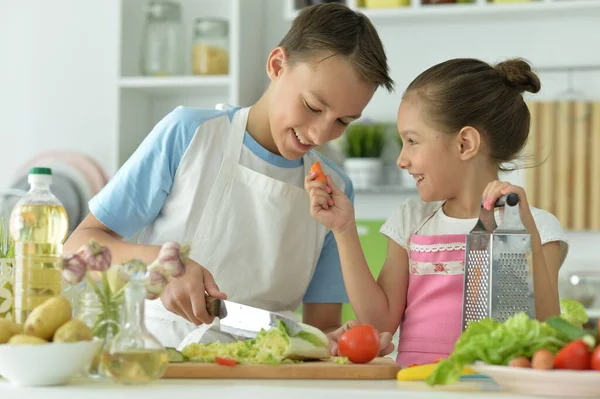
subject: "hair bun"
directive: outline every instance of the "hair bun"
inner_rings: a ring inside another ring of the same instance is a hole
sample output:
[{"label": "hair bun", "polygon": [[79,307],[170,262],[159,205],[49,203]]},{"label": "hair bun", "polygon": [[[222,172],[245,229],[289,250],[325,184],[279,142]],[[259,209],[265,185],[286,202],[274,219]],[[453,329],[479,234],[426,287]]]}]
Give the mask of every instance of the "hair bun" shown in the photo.
[{"label": "hair bun", "polygon": [[528,91],[526,92],[537,93],[541,88],[541,84],[539,78],[531,69],[530,64],[521,59],[512,59],[505,61],[498,64],[494,67],[495,71],[505,80],[507,84],[518,89],[521,92]]}]

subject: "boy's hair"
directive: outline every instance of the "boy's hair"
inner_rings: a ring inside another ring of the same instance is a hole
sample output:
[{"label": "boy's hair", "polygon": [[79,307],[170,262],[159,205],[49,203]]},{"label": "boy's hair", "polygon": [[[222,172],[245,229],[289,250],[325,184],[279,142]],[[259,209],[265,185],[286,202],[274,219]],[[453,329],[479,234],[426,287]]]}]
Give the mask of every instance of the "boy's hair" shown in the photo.
[{"label": "boy's hair", "polygon": [[318,52],[331,52],[335,55],[345,56],[362,78],[366,81],[374,84],[378,87],[383,86],[391,93],[394,83],[390,76],[385,51],[376,30],[368,18],[340,3],[324,3],[303,8],[293,22],[291,28],[278,45],[287,51],[289,62],[293,65],[298,62],[306,61],[314,57]]},{"label": "boy's hair", "polygon": [[536,93],[541,89],[540,80],[526,61],[516,58],[501,62],[494,66],[477,59],[454,59],[435,65],[419,75],[406,89],[405,94],[417,95],[423,107],[423,112],[440,128],[447,133],[454,134],[466,126],[472,126],[482,133],[483,137],[489,148],[489,154],[502,170],[510,170],[499,165],[513,160],[520,153],[527,141],[530,127],[530,114],[522,95],[524,91]]}]

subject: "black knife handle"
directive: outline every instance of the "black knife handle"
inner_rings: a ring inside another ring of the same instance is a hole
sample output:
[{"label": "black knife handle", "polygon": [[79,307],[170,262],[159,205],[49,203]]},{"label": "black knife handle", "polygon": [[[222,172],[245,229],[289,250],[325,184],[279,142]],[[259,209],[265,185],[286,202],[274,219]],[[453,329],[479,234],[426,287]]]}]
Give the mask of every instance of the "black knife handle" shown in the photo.
[{"label": "black knife handle", "polygon": [[219,298],[216,298],[205,294],[205,297],[206,307],[209,314],[210,315],[214,317],[218,317],[220,315],[221,301]]}]

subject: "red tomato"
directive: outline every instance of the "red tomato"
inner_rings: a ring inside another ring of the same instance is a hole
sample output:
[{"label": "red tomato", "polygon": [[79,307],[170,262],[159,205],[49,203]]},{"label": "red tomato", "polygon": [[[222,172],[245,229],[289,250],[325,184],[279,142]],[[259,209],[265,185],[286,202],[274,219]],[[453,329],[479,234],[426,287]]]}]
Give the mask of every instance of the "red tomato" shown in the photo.
[{"label": "red tomato", "polygon": [[559,351],[554,359],[554,367],[557,369],[582,370],[590,370],[590,365],[591,357],[589,348],[586,343],[579,339],[571,342],[566,345]]},{"label": "red tomato", "polygon": [[215,360],[218,364],[228,366],[234,366],[237,364],[236,360],[225,358],[219,357],[215,357]]},{"label": "red tomato", "polygon": [[594,350],[592,354],[591,361],[591,368],[594,370],[600,371],[600,345],[594,349]]},{"label": "red tomato", "polygon": [[339,354],[348,358],[352,363],[367,363],[374,359],[378,354],[380,350],[380,340],[379,333],[373,326],[362,324],[354,326],[342,334],[338,340]]}]

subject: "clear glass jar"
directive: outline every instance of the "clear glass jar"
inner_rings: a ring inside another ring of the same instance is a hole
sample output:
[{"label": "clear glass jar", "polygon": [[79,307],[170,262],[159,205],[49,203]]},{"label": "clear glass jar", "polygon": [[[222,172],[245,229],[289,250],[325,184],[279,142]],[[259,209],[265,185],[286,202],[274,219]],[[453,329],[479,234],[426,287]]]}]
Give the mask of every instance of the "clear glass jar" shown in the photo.
[{"label": "clear glass jar", "polygon": [[229,42],[228,21],[224,19],[214,18],[198,18],[195,22],[193,50],[192,51],[192,70],[195,75],[224,75],[229,73]]},{"label": "clear glass jar", "polygon": [[101,300],[94,289],[86,282],[83,290],[79,293],[76,307],[74,307],[74,316],[85,323],[91,329],[95,339],[99,339],[102,343],[97,352],[85,371],[88,377],[96,379],[109,378],[101,363],[103,353],[109,350],[111,344],[114,338],[119,332],[123,322],[124,310],[124,304],[121,302],[113,301],[106,303]]},{"label": "clear glass jar", "polygon": [[165,372],[168,364],[168,355],[166,350],[160,343],[145,327],[144,310],[146,294],[143,272],[136,272],[131,274],[131,278],[125,289],[125,323],[111,343],[109,349],[102,354],[102,366],[107,375],[117,382],[124,384],[141,384],[150,382],[161,378]]},{"label": "clear glass jar", "polygon": [[141,68],[142,73],[147,76],[172,76],[182,74],[184,61],[182,44],[183,42],[183,29],[181,19],[181,8],[179,3],[166,1],[153,1],[148,4],[146,15],[146,22],[142,39]]}]

